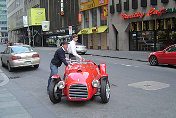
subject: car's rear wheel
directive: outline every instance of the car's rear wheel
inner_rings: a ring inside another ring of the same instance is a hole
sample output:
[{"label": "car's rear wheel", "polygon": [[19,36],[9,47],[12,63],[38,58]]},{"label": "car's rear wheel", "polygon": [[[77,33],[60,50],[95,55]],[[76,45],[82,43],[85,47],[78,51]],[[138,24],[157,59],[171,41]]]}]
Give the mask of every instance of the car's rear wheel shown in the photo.
[{"label": "car's rear wheel", "polygon": [[49,92],[49,97],[51,101],[51,102],[55,104],[60,102],[61,100],[62,90],[58,90],[60,89],[55,85],[57,84],[56,81],[52,80],[50,83],[49,87],[49,91],[48,94]]},{"label": "car's rear wheel", "polygon": [[2,67],[5,67],[5,65],[2,60],[2,57],[1,60]]},{"label": "car's rear wheel", "polygon": [[11,71],[12,73],[13,69],[10,64],[11,63],[7,62],[7,66],[10,73]]},{"label": "car's rear wheel", "polygon": [[100,96],[101,98],[103,103],[108,103],[110,98],[110,85],[108,79],[101,79],[101,85],[100,92]]},{"label": "car's rear wheel", "polygon": [[39,64],[35,65],[34,64],[34,68],[38,68],[39,66]]},{"label": "car's rear wheel", "polygon": [[149,62],[151,66],[155,66],[158,65],[158,61],[156,56],[152,56],[149,58]]}]

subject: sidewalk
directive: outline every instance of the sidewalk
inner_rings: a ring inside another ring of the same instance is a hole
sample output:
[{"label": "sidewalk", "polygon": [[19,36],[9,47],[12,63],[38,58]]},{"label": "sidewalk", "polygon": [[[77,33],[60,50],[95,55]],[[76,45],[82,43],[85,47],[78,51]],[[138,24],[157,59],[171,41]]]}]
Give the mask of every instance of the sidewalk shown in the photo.
[{"label": "sidewalk", "polygon": [[7,76],[1,71],[1,68],[0,71],[0,118],[32,118],[22,105],[20,104],[14,95],[10,92],[9,91],[5,86],[9,81]]},{"label": "sidewalk", "polygon": [[[88,49],[87,53],[85,53],[91,55],[95,56],[99,56],[106,57],[114,58],[125,59],[139,61],[146,62],[148,61],[147,57],[150,52],[140,51],[122,51],[106,50],[98,50]],[[42,50],[54,50],[54,51],[58,49],[55,47],[36,47],[33,49]]]}]

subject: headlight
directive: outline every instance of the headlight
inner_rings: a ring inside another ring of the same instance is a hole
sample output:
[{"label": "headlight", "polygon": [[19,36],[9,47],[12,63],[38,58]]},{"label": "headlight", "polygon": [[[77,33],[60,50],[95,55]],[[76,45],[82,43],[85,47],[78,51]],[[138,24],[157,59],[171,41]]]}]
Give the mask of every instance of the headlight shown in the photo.
[{"label": "headlight", "polygon": [[65,86],[65,82],[63,81],[59,81],[57,84],[57,86],[60,88],[58,89],[63,89]]},{"label": "headlight", "polygon": [[96,88],[97,87],[99,87],[99,81],[97,80],[93,80],[92,82],[92,86]]}]

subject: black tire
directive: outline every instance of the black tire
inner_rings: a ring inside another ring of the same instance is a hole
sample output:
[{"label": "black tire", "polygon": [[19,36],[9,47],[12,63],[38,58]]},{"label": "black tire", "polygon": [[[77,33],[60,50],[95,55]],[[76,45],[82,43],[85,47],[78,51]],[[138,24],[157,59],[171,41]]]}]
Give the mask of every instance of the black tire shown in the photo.
[{"label": "black tire", "polygon": [[50,83],[49,87],[49,91],[48,94],[49,92],[49,97],[52,103],[55,104],[60,102],[61,100],[62,90],[59,90],[57,87],[57,91],[55,91],[55,87],[56,83],[53,79]]},{"label": "black tire", "polygon": [[5,67],[5,65],[2,60],[2,57],[1,60],[2,67]]},{"label": "black tire", "polygon": [[7,62],[7,67],[10,73],[11,71],[12,73],[13,69],[10,64],[11,63]]},{"label": "black tire", "polygon": [[149,62],[151,66],[155,66],[158,65],[158,61],[156,56],[152,56],[149,58]]},{"label": "black tire", "polygon": [[108,103],[110,98],[110,85],[108,80],[106,79],[101,79],[101,85],[100,92],[100,96],[101,98],[103,103]]},{"label": "black tire", "polygon": [[39,66],[39,64],[35,65],[34,64],[34,68],[36,68],[36,70]]}]

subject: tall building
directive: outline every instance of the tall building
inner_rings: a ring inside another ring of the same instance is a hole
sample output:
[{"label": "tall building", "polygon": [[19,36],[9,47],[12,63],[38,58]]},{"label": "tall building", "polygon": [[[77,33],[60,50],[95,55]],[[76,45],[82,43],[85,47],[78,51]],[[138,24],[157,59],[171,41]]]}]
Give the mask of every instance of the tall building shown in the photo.
[{"label": "tall building", "polygon": [[24,8],[24,0],[7,0],[7,7],[8,15],[7,13],[8,25],[9,29],[8,32],[8,38],[10,42],[23,42],[25,38],[25,36],[22,30],[23,26],[23,15],[25,15]]},{"label": "tall building", "polygon": [[108,12],[109,30],[108,36],[109,44],[110,49],[115,50],[120,50],[141,51],[154,51],[161,50],[170,45],[176,43],[176,0],[109,0],[109,8]]},{"label": "tall building", "polygon": [[6,43],[4,42],[8,40],[8,33],[7,18],[7,13],[6,0],[0,0],[0,42]]},{"label": "tall building", "polygon": [[[71,37],[71,32],[69,36],[69,26],[70,26],[72,33],[77,33],[80,25],[78,21],[79,5],[79,0],[7,0],[8,12],[9,28],[10,26],[9,33],[9,38],[10,38],[12,42],[24,42],[22,43],[38,46],[57,46],[58,42],[62,42],[64,40],[69,40]],[[49,21],[50,23],[50,27],[48,31],[44,31],[42,30],[42,26],[41,24],[42,20]],[[43,19],[39,18],[41,15],[42,12],[42,18],[45,18]],[[27,23],[26,25],[24,22],[25,20]]]}]

